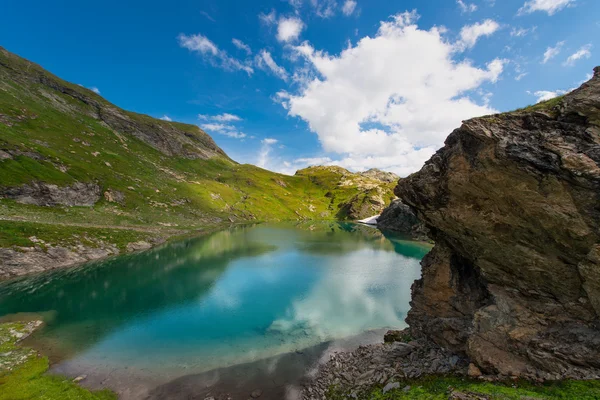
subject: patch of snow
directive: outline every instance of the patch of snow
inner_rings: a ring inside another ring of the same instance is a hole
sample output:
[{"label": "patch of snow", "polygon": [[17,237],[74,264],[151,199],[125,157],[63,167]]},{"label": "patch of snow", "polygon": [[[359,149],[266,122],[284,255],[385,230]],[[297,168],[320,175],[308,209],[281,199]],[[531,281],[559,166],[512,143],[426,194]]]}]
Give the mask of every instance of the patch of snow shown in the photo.
[{"label": "patch of snow", "polygon": [[360,220],[357,221],[357,222],[369,225],[377,225],[377,221],[380,215],[376,215]]}]

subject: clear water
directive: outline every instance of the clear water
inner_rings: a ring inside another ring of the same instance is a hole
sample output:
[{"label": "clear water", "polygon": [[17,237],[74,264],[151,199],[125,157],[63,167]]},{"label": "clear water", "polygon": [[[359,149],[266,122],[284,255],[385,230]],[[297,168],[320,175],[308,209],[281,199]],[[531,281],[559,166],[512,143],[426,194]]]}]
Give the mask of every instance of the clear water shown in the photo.
[{"label": "clear water", "polygon": [[373,329],[403,327],[409,304],[411,283],[420,276],[419,262],[429,249],[428,245],[386,237],[373,228],[345,223],[259,225],[235,228],[196,238],[169,244],[157,249],[134,255],[120,257],[70,270],[56,272],[0,283],[0,316],[19,313],[32,313],[45,319],[46,326],[32,338],[35,344],[61,361],[105,368],[126,368],[152,374],[184,375],[266,358],[307,348],[327,341],[352,337]]}]

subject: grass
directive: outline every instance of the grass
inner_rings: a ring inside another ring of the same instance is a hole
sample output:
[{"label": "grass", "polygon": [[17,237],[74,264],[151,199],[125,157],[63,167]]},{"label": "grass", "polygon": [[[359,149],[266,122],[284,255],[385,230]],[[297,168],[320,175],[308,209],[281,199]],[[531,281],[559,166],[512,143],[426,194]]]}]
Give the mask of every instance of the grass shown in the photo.
[{"label": "grass", "polygon": [[[400,382],[400,388],[389,391],[384,394],[381,387],[375,387],[361,394],[357,395],[356,399],[373,400],[447,400],[453,391],[457,392],[483,396],[493,400],[532,400],[536,399],[555,400],[562,399],[595,400],[600,399],[600,381],[577,381],[569,380],[536,384],[526,381],[515,381],[500,383],[492,383],[457,377],[440,377],[431,376],[419,379]],[[349,394],[341,392],[332,387],[327,394],[327,399],[334,400],[346,399]]]},{"label": "grass", "polygon": [[562,102],[564,95],[562,95],[549,100],[540,102],[536,104],[531,105],[514,111],[516,112],[522,112],[545,111],[551,111]]},{"label": "grass", "polygon": [[108,390],[96,391],[86,390],[70,380],[64,377],[48,374],[49,363],[47,358],[38,356],[36,352],[19,346],[16,338],[12,333],[25,331],[25,324],[19,323],[5,323],[0,325],[0,400],[20,400],[33,399],[56,400],[116,400],[117,396]]},{"label": "grass", "polygon": [[[111,244],[122,250],[126,250],[127,244],[143,240],[149,242],[156,234],[140,232],[131,230],[124,230],[105,228],[98,228],[67,226],[39,223],[12,221],[0,221],[0,247],[9,247],[14,246],[29,247],[46,243],[55,246],[72,247],[80,244],[91,247],[98,247],[102,244]],[[44,243],[34,242],[35,239],[42,239]]]}]

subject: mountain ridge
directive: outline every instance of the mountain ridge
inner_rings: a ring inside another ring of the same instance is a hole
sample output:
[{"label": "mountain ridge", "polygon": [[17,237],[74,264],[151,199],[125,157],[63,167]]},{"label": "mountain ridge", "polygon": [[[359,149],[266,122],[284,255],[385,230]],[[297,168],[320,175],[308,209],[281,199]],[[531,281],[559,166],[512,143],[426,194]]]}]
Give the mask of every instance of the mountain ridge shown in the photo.
[{"label": "mountain ridge", "polygon": [[194,125],[161,120],[121,109],[90,90],[63,80],[31,62],[0,48],[0,221],[0,276],[12,276],[40,269],[35,265],[65,266],[61,258],[79,262],[151,246],[171,237],[234,223],[286,220],[337,219],[344,220],[359,219],[378,213],[394,198],[393,183],[330,167],[301,171],[294,176],[283,175],[232,160],[209,135]]}]

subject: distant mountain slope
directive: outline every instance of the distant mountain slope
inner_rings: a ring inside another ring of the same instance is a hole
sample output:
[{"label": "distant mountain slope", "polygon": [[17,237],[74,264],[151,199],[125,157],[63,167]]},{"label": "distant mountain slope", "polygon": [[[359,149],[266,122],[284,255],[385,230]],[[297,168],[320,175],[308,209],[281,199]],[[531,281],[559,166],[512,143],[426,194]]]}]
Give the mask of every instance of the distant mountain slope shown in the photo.
[{"label": "distant mountain slope", "polygon": [[[167,237],[222,224],[247,221],[362,218],[379,212],[393,197],[393,183],[371,176],[364,176],[336,167],[311,168],[301,171],[295,176],[280,175],[251,165],[241,165],[230,159],[205,132],[193,125],[164,121],[120,109],[90,90],[67,82],[46,71],[41,67],[0,48],[0,221],[0,277],[19,274],[44,265],[53,266],[64,265],[148,246],[147,242],[159,242]],[[23,248],[33,248],[32,252],[23,252]]]}]

